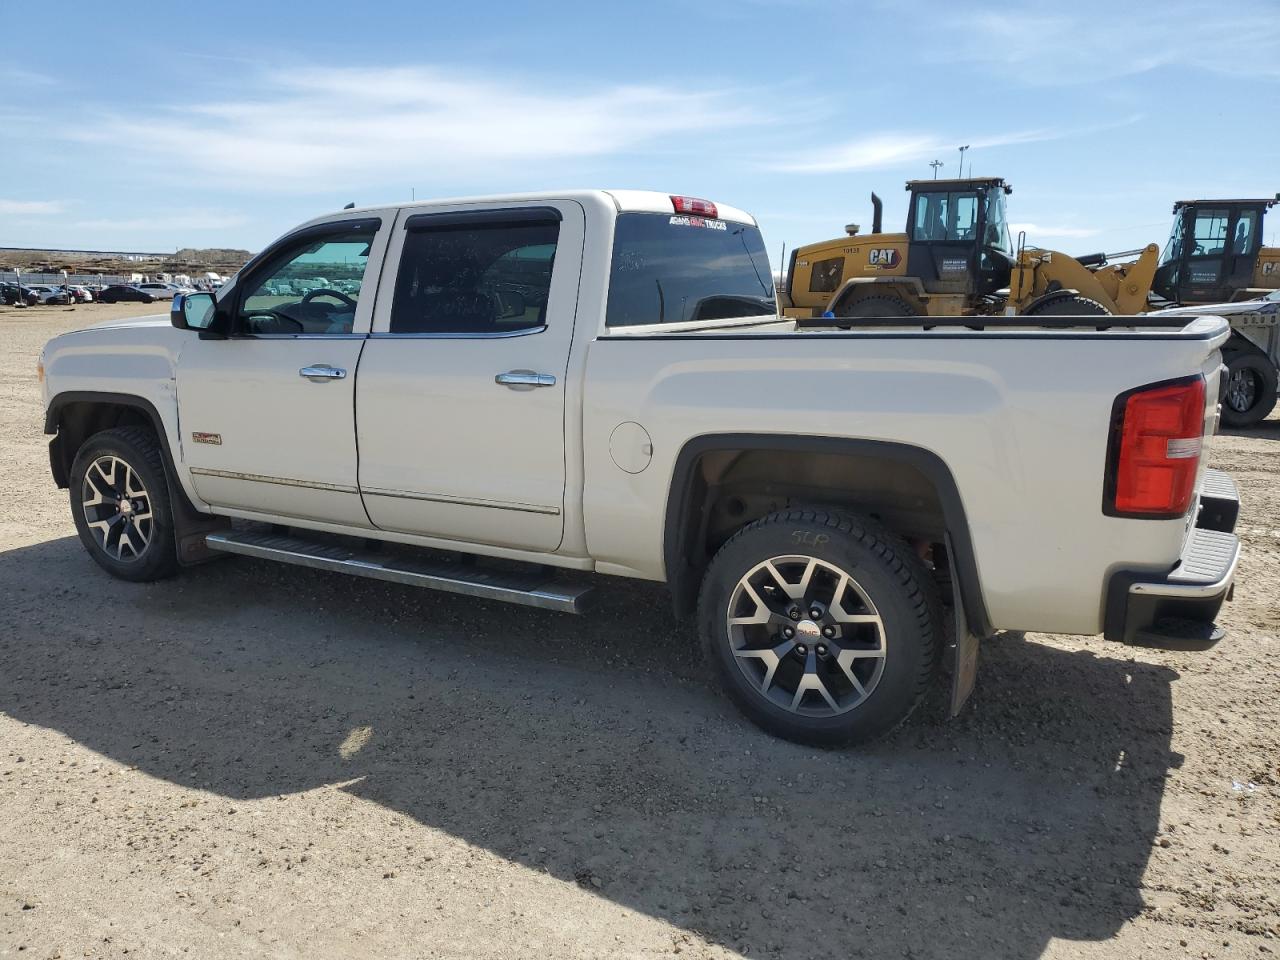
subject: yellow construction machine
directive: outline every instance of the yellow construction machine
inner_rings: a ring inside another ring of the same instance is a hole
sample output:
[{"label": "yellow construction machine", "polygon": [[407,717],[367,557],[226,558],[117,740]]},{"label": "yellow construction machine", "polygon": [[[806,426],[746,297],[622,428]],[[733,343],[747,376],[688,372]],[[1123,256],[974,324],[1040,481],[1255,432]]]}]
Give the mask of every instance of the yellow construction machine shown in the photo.
[{"label": "yellow construction machine", "polygon": [[786,315],[797,318],[848,317],[1135,314],[1154,309],[1153,290],[1169,304],[1228,300],[1222,292],[1247,291],[1250,297],[1280,285],[1280,251],[1260,248],[1262,213],[1277,201],[1187,201],[1174,208],[1179,217],[1163,259],[1156,244],[1118,254],[1078,257],[1026,245],[1023,237],[1015,250],[1007,224],[1005,198],[1013,190],[1001,177],[909,181],[908,223],[903,233],[882,233],[882,201],[873,193],[872,233],[861,235],[859,225],[848,225],[845,237],[799,247],[792,252],[783,304]]}]

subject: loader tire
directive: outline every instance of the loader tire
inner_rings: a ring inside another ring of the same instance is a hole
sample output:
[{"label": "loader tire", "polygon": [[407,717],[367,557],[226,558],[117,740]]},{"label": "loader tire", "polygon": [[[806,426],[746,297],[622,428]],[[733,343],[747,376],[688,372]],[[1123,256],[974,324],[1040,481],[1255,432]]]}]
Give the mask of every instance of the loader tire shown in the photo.
[{"label": "loader tire", "polygon": [[1087,316],[1110,315],[1110,311],[1100,303],[1089,298],[1077,295],[1051,299],[1034,305],[1025,312],[1025,316]]},{"label": "loader tire", "polygon": [[921,315],[913,306],[896,295],[875,295],[861,298],[841,304],[835,312],[837,317],[862,318],[901,317],[913,317]]}]

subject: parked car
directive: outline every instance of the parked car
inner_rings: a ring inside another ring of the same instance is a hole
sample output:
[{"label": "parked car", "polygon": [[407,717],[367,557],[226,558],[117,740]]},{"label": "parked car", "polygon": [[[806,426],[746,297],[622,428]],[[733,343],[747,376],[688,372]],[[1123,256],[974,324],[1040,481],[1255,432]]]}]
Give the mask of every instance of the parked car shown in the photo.
[{"label": "parked car", "polygon": [[20,303],[26,306],[33,306],[40,302],[40,295],[29,287],[8,283],[0,284],[0,303],[12,306]]},{"label": "parked car", "polygon": [[157,300],[172,300],[179,291],[175,284],[164,282],[144,282],[136,285],[138,289],[142,290],[150,294]]},{"label": "parked car", "polygon": [[[1223,636],[1214,622],[1236,576],[1238,497],[1232,478],[1202,465],[1215,431],[1227,321],[1214,317],[1119,316],[852,318],[779,318],[763,238],[750,214],[705,200],[643,192],[578,191],[333,212],[284,235],[218,295],[191,294],[172,305],[170,329],[145,318],[57,336],[41,354],[50,462],[57,486],[68,487],[77,534],[95,562],[122,581],[151,581],[226,552],[567,612],[582,611],[594,588],[574,571],[665,582],[678,616],[696,624],[708,662],[731,699],[765,730],[806,743],[843,743],[879,735],[903,722],[950,661],[955,710],[972,686],[979,642],[999,630],[1096,635],[1129,644],[1206,649]],[[261,294],[275,279],[325,261],[363,268],[367,302],[330,288],[283,300]],[[502,565],[454,562],[423,547],[500,558]],[[493,609],[475,604],[466,617],[494,619]],[[638,657],[653,638],[634,637]]]},{"label": "parked car", "polygon": [[89,303],[93,302],[94,298],[92,291],[85,285],[71,285],[69,289],[75,297],[76,301],[82,303]]},{"label": "parked car", "polygon": [[70,304],[72,297],[62,287],[42,284],[31,285],[30,289],[36,292],[39,296],[41,304],[52,305],[61,305]]},{"label": "parked car", "polygon": [[151,292],[134,286],[121,284],[106,287],[98,296],[98,301],[104,303],[136,302],[149,303],[155,302],[157,299]]}]

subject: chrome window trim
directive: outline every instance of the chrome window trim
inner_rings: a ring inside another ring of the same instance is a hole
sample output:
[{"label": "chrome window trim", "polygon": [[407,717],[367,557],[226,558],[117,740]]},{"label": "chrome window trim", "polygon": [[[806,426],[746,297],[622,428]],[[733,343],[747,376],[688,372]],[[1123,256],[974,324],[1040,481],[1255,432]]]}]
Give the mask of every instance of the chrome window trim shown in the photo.
[{"label": "chrome window trim", "polygon": [[311,340],[315,339],[334,340],[362,340],[367,338],[368,334],[358,333],[336,334],[305,333],[301,334],[238,334],[228,338],[239,340]]},{"label": "chrome window trim", "polygon": [[440,340],[455,339],[459,340],[504,339],[534,335],[545,332],[548,328],[546,323],[538,326],[512,331],[458,332],[416,332],[412,333],[376,332],[369,334],[370,339],[425,339]]}]

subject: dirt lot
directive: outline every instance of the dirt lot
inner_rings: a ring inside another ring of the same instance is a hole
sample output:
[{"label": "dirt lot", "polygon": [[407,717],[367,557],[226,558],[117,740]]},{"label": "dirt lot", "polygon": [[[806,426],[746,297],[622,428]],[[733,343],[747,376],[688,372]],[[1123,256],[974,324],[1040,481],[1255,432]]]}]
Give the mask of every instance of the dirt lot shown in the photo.
[{"label": "dirt lot", "polygon": [[245,560],[220,562],[149,587],[114,582],[88,559],[75,539],[65,495],[49,478],[34,360],[48,337],[137,307],[0,311],[0,469],[9,492],[0,499],[0,957],[726,957],[1250,957],[1280,952],[1280,715],[1277,674],[1280,584],[1280,420],[1216,442],[1213,463],[1234,473],[1243,490],[1245,551],[1227,641],[1209,655],[1132,651],[1097,639],[1004,635],[985,645],[978,688],[965,715],[949,723],[939,699],[889,741],[862,752],[815,752],[770,739],[745,724],[704,681],[689,630],[672,622],[661,590],[609,583],[599,612],[585,619],[547,614]]}]

